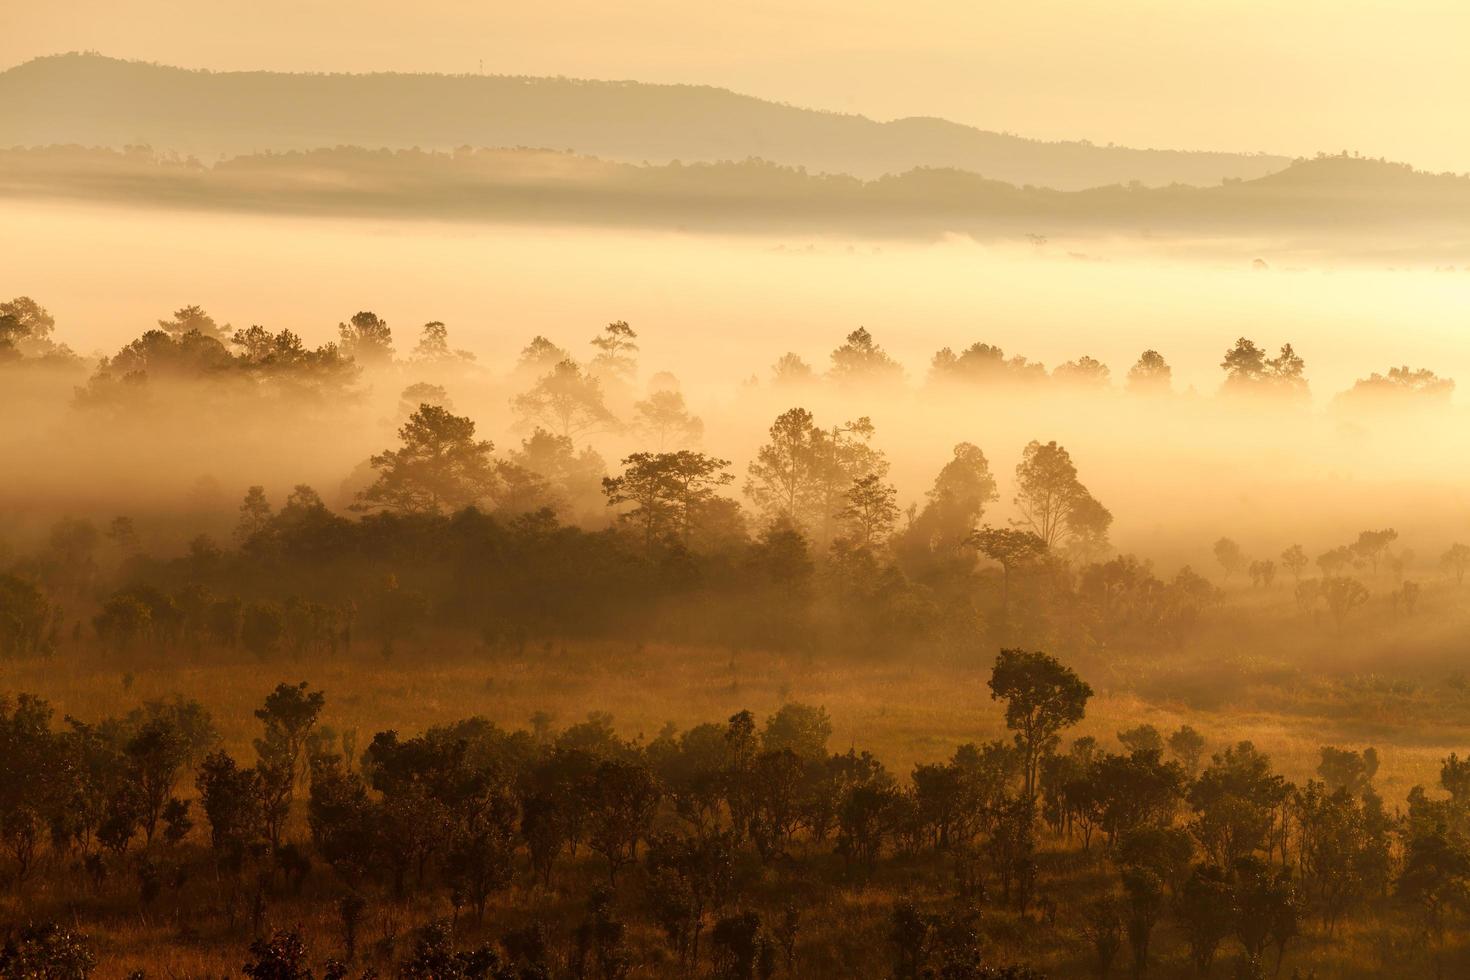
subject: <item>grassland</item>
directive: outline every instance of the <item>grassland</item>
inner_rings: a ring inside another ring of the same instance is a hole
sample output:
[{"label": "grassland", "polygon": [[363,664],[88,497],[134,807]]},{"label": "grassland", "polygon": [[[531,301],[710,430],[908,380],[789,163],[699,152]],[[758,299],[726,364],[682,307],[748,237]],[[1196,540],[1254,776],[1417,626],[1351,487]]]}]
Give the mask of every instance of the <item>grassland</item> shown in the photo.
[{"label": "grassland", "polygon": [[[58,714],[90,720],[121,713],[136,703],[177,693],[199,701],[212,713],[226,749],[247,759],[256,727],[252,712],[275,683],[305,679],[328,694],[322,723],[339,732],[356,730],[358,747],[384,728],[409,733],[478,714],[508,728],[529,727],[532,716],[544,712],[558,728],[581,720],[591,711],[609,712],[621,736],[648,741],[663,728],[723,720],[744,707],[763,718],[787,700],[825,706],[834,724],[832,749],[869,749],[901,777],[915,764],[945,759],[959,743],[1006,737],[1002,715],[985,685],[989,663],[910,657],[888,660],[633,643],[554,641],[517,650],[491,649],[467,638],[439,637],[404,646],[389,659],[363,645],[336,658],[260,659],[226,652],[140,654],[121,661],[82,642],[45,659],[0,662],[0,691],[36,693],[50,701]],[[1188,723],[1207,737],[1212,751],[1244,738],[1257,743],[1288,778],[1300,782],[1312,776],[1322,745],[1375,746],[1384,762],[1376,783],[1392,809],[1414,785],[1435,786],[1441,758],[1470,744],[1470,698],[1452,682],[1388,683],[1359,670],[1335,674],[1286,659],[1230,661],[1222,654],[1199,666],[1203,677],[1219,677],[1214,707],[1201,709],[1197,692],[1170,697],[1166,682],[1177,663],[1082,662],[1077,668],[1099,691],[1074,735],[1093,735],[1110,748],[1119,730],[1149,722],[1165,732]],[[141,912],[126,877],[89,890],[76,867],[42,874],[0,906],[11,921],[43,916],[86,923],[104,958],[98,976],[219,976],[239,969],[253,924],[247,897],[224,879],[186,881]],[[845,883],[837,858],[813,853],[787,867],[751,868],[754,902],[778,911],[795,898],[809,923],[799,943],[796,976],[882,978],[888,964],[888,918],[895,895],[945,903],[953,873],[942,858],[927,854],[887,861],[870,883]],[[1103,885],[1104,861],[1045,842],[1038,893],[1057,898],[1026,919],[989,907],[981,915],[988,950],[1067,976],[1087,976],[1087,945],[1065,910]],[[1287,955],[1284,969],[1325,977],[1413,976],[1430,969],[1422,949],[1387,899],[1333,937],[1312,930]],[[596,858],[570,863],[549,890],[523,883],[502,897],[486,921],[491,936],[532,916],[574,924],[588,885],[602,874]],[[264,912],[263,925],[300,927],[322,957],[341,946],[331,872],[319,866],[298,895],[276,899]],[[373,906],[363,928],[368,960],[402,943],[414,924],[451,913],[444,899]],[[630,940],[648,977],[679,975],[655,927],[634,914]],[[1166,920],[1157,937],[1154,977],[1190,976],[1182,938]],[[205,847],[207,831],[200,827],[191,846]],[[298,816],[297,836],[306,837],[305,816]]]}]

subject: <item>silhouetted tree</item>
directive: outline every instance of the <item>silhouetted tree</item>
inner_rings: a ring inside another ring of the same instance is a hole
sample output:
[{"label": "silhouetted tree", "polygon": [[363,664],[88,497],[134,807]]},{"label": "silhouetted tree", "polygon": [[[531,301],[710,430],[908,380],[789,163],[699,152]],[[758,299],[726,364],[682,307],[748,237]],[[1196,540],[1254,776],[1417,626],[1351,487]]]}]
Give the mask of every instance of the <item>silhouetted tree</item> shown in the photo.
[{"label": "silhouetted tree", "polygon": [[647,766],[640,763],[607,759],[594,772],[587,788],[589,808],[588,821],[588,844],[608,861],[610,879],[615,886],[618,872],[627,865],[636,862],[638,843],[647,837],[661,793]]},{"label": "silhouetted tree", "polygon": [[1290,344],[1282,345],[1277,358],[1267,358],[1266,352],[1246,338],[1240,338],[1226,354],[1221,366],[1226,373],[1225,392],[1280,395],[1304,397],[1308,391],[1304,373],[1305,362],[1295,352]]},{"label": "silhouetted tree", "polygon": [[272,515],[272,509],[263,486],[256,485],[249,487],[239,509],[240,517],[235,530],[236,539],[244,543],[268,528]]},{"label": "silhouetted tree", "polygon": [[215,320],[198,305],[188,305],[174,312],[172,320],[159,320],[158,324],[161,329],[177,338],[194,331],[209,339],[224,342],[232,332],[228,325],[222,328],[218,326]]},{"label": "silhouetted tree", "polygon": [[1235,917],[1235,899],[1232,885],[1226,872],[1214,865],[1202,864],[1196,867],[1180,893],[1179,914],[1184,927],[1190,950],[1190,957],[1200,977],[1209,976],[1219,945],[1234,931]]},{"label": "silhouetted tree", "polygon": [[818,490],[824,435],[816,426],[812,414],[801,408],[792,408],[778,417],[769,430],[769,442],[758,450],[756,458],[749,465],[745,493],[771,518],[783,518],[794,524],[802,523]]},{"label": "silhouetted tree", "polygon": [[424,404],[433,405],[452,412],[454,407],[453,402],[445,388],[441,385],[425,382],[417,382],[404,388],[399,397],[398,417],[405,421]]},{"label": "silhouetted tree", "polygon": [[1128,373],[1125,386],[1129,392],[1141,394],[1156,394],[1170,392],[1173,372],[1161,354],[1151,349],[1143,352]]},{"label": "silhouetted tree", "polygon": [[606,406],[601,384],[597,377],[585,373],[572,360],[564,360],[557,363],[534,383],[530,389],[512,400],[512,408],[524,424],[544,427],[560,437],[573,438],[617,427],[616,419]]},{"label": "silhouetted tree", "polygon": [[897,489],[883,482],[876,474],[869,474],[854,481],[847,493],[847,503],[837,514],[853,544],[869,549],[883,545],[892,533],[900,512],[895,501]]},{"label": "silhouetted tree", "polygon": [[1037,774],[1041,757],[1055,748],[1061,730],[1082,720],[1086,704],[1093,694],[1093,690],[1070,669],[1048,654],[1011,649],[1002,651],[996,660],[989,683],[993,699],[1006,701],[1006,725],[1015,732],[1016,743],[1023,753],[1024,790],[1026,799],[1034,800]]},{"label": "silhouetted tree", "polygon": [[1011,528],[995,528],[987,526],[971,535],[971,541],[979,552],[1002,566],[1003,576],[1002,605],[1002,620],[1008,617],[1011,574],[1014,570],[1039,560],[1047,551],[1046,541],[1034,531]]},{"label": "silhouetted tree", "polygon": [[1187,778],[1193,780],[1198,770],[1199,761],[1206,744],[1204,737],[1187,724],[1182,726],[1168,737],[1168,748],[1182,766]]},{"label": "silhouetted tree", "polygon": [[1299,583],[1303,570],[1308,566],[1308,557],[1300,544],[1293,544],[1283,551],[1280,557],[1282,564],[1293,576]]},{"label": "silhouetted tree", "polygon": [[1336,628],[1340,632],[1350,611],[1367,602],[1369,593],[1365,586],[1353,578],[1344,576],[1327,576],[1322,579],[1320,585],[1320,593],[1333,616]]},{"label": "silhouetted tree", "polygon": [[259,760],[258,768],[267,836],[274,851],[280,849],[281,837],[304,761],[303,750],[326,700],[321,691],[309,691],[307,681],[296,685],[280,684],[267,696],[263,707],[254,711],[264,728],[263,735],[253,741]]},{"label": "silhouetted tree", "polygon": [[1269,560],[1253,560],[1248,567],[1248,573],[1254,587],[1265,588],[1270,588],[1274,581],[1275,575],[1275,563]]},{"label": "silhouetted tree", "polygon": [[29,297],[20,296],[0,304],[0,349],[8,349],[22,357],[72,356],[69,348],[52,340],[55,320],[48,310]]},{"label": "silhouetted tree", "polygon": [[846,336],[844,343],[833,351],[831,356],[832,364],[830,376],[839,383],[864,384],[893,382],[902,379],[902,368],[877,343],[866,328],[860,327]]},{"label": "silhouetted tree", "polygon": [[1457,586],[1462,586],[1467,569],[1470,569],[1470,547],[1462,543],[1454,543],[1441,557],[1441,566],[1454,575]]},{"label": "silhouetted tree", "polygon": [[44,923],[26,926],[0,944],[0,976],[8,980],[88,980],[98,961],[88,941],[82,936],[54,923]]},{"label": "silhouetted tree", "polygon": [[147,721],[127,742],[124,750],[129,766],[129,778],[136,788],[140,809],[140,822],[146,841],[151,844],[166,807],[174,800],[173,793],[181,770],[188,756],[188,745],[182,732],[166,717],[157,717]]},{"label": "silhouetted tree", "polygon": [[1110,370],[1105,364],[1089,356],[1083,356],[1075,360],[1058,365],[1052,372],[1053,379],[1060,383],[1081,388],[1106,388],[1110,380]]},{"label": "silhouetted tree", "polygon": [[1386,375],[1375,372],[1365,379],[1358,379],[1350,389],[1339,396],[1340,402],[1349,406],[1360,406],[1366,408],[1402,408],[1443,406],[1448,403],[1455,389],[1455,380],[1447,378],[1441,378],[1429,369],[1412,369],[1405,365],[1388,369]]},{"label": "silhouetted tree", "polygon": [[1145,724],[1119,732],[1117,736],[1120,743],[1131,753],[1140,751],[1145,752],[1162,753],[1164,746],[1164,740],[1157,728],[1152,725]]},{"label": "silhouetted tree", "polygon": [[1126,899],[1124,916],[1130,945],[1133,955],[1133,975],[1140,977],[1147,973],[1152,935],[1163,908],[1164,900],[1162,886],[1156,874],[1146,868],[1130,867],[1123,871],[1123,883]]},{"label": "silhouetted tree", "polygon": [[339,324],[340,347],[343,353],[363,366],[376,367],[385,365],[393,359],[392,334],[388,324],[373,313],[364,311],[354,314],[348,323]]},{"label": "silhouetted tree", "polygon": [[1436,973],[1443,974],[1437,958],[1442,954],[1449,915],[1470,903],[1470,854],[1461,840],[1440,825],[1416,833],[1409,839],[1403,858],[1403,866],[1396,885],[1398,897],[1413,909],[1436,953]]},{"label": "silhouetted tree", "polygon": [[636,340],[637,335],[627,322],[619,320],[608,324],[601,334],[591,340],[591,344],[597,351],[589,366],[589,373],[605,383],[630,383],[637,370],[636,355],[639,349]]},{"label": "silhouetted tree", "polygon": [[1349,548],[1358,561],[1368,563],[1376,576],[1379,566],[1389,546],[1398,538],[1397,532],[1392,528],[1375,531],[1361,531],[1354,543]]},{"label": "silhouetted tree", "polygon": [[787,352],[772,367],[772,383],[779,387],[807,384],[815,380],[815,374],[811,366],[795,353]]},{"label": "silhouetted tree", "polygon": [[490,455],[494,447],[488,440],[475,440],[475,422],[434,405],[422,404],[399,430],[401,448],[373,455],[370,464],[379,472],[375,482],[357,495],[363,506],[377,506],[408,513],[442,513],[456,511],[484,501],[492,495],[496,486],[496,470]]},{"label": "silhouetted tree", "polygon": [[997,486],[984,453],[971,443],[960,443],[955,446],[953,456],[940,471],[927,495],[927,501],[906,533],[932,552],[950,555],[969,541],[985,511],[986,506],[998,498]]},{"label": "silhouetted tree", "polygon": [[1242,549],[1232,538],[1223,537],[1214,542],[1213,551],[1216,559],[1224,572],[1224,577],[1226,581],[1246,564],[1246,557]]},{"label": "silhouetted tree", "polygon": [[974,384],[1032,384],[1046,380],[1045,366],[1017,355],[1007,359],[1002,348],[978,342],[967,347],[957,354],[947,347],[937,352],[931,360],[930,382],[958,382]]},{"label": "silhouetted tree", "polygon": [[1237,862],[1265,846],[1279,807],[1288,798],[1289,790],[1282,776],[1272,772],[1269,758],[1246,740],[1217,753],[1189,790],[1189,802],[1196,815],[1190,829],[1213,864],[1232,868]]},{"label": "silhouetted tree", "polygon": [[424,324],[421,330],[420,338],[410,356],[413,364],[440,365],[472,362],[475,358],[470,351],[451,349],[448,339],[448,329],[442,321],[432,321]]},{"label": "silhouetted tree", "polygon": [[0,574],[0,658],[20,657],[47,652],[55,646],[61,615],[61,608],[50,601],[35,583],[17,575]]},{"label": "silhouetted tree", "polygon": [[1066,449],[1053,442],[1044,444],[1034,441],[1027,445],[1016,468],[1017,495],[1013,500],[1022,517],[1020,524],[1035,532],[1051,550],[1078,537],[1105,540],[1107,526],[1111,523],[1111,516],[1091,495],[1078,479],[1076,467]]},{"label": "silhouetted tree", "polygon": [[562,362],[574,361],[570,352],[552,342],[543,336],[537,335],[520,352],[517,367],[519,373],[528,374],[535,378],[542,377]]},{"label": "silhouetted tree", "polygon": [[650,550],[656,542],[667,536],[676,538],[687,545],[701,511],[715,499],[717,488],[731,483],[735,477],[726,471],[730,461],[687,450],[668,453],[636,453],[623,459],[624,473],[603,480],[603,490],[610,506],[634,503],[633,509],[621,513],[621,519],[641,528],[645,548]]},{"label": "silhouetted tree", "polygon": [[703,422],[689,413],[683,394],[676,390],[658,390],[650,393],[647,399],[634,403],[634,427],[643,437],[653,441],[659,452],[698,443],[703,433]]}]

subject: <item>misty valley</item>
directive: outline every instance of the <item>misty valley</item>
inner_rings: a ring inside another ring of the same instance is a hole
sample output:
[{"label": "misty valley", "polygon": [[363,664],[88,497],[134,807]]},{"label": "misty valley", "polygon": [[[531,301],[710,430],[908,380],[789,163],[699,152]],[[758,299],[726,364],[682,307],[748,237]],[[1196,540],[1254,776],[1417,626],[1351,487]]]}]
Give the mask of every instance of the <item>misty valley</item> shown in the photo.
[{"label": "misty valley", "polygon": [[[1470,429],[1462,383],[1470,374],[1470,179],[1340,147],[1318,154],[1168,149],[1034,139],[925,116],[886,119],[797,107],[706,85],[472,73],[189,70],[86,52],[34,57],[0,75],[0,979],[507,980],[1446,979],[1470,975]],[[448,12],[393,11],[447,33],[484,13]],[[387,16],[366,7],[338,25],[345,38]],[[1059,74],[1105,88],[1078,63]]]}]

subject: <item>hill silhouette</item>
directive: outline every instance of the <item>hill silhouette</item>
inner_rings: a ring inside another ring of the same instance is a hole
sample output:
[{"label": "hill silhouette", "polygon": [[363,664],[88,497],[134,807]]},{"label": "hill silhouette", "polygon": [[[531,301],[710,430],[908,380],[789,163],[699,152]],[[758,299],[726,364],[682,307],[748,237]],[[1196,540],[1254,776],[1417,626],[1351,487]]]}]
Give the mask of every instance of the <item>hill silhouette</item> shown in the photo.
[{"label": "hill silhouette", "polygon": [[449,150],[459,146],[552,147],[624,162],[710,162],[757,157],[818,172],[873,178],[921,167],[961,169],[1014,184],[1076,189],[1135,181],[1154,187],[1177,183],[1207,186],[1226,178],[1254,178],[1279,169],[1289,161],[1277,156],[1095,146],[1086,142],[1046,142],[972,128],[936,118],[907,118],[886,122],[768,102],[714,87],[525,77],[416,74],[303,74],[196,71],[85,54],[42,57],[0,73],[0,147],[72,144],[118,147],[143,144],[211,159],[274,150],[305,150],[338,145]]},{"label": "hill silhouette", "polygon": [[145,149],[55,147],[0,151],[0,196],[103,201],[133,205],[293,214],[325,214],[647,227],[715,231],[792,230],[898,236],[1137,233],[1250,235],[1318,231],[1424,232],[1424,240],[1460,240],[1470,225],[1470,177],[1428,174],[1380,161],[1335,157],[1297,161],[1280,173],[1249,181],[1227,181],[1210,188],[1120,185],[1076,191],[1021,187],[953,169],[924,168],[868,181],[845,175],[819,175],[754,159],[737,163],[636,165],[550,150],[368,150],[352,147],[242,156],[211,164]]}]

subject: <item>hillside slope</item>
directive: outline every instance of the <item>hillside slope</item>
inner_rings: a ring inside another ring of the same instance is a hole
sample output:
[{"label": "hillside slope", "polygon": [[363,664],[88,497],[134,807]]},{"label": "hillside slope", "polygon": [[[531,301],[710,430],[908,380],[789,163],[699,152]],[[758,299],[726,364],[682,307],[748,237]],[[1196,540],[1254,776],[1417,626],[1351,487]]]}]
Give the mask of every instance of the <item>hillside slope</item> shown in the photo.
[{"label": "hillside slope", "polygon": [[0,73],[0,147],[72,144],[120,147],[135,143],[212,158],[272,150],[300,150],[339,145],[395,148],[534,147],[565,149],[618,161],[645,162],[741,160],[754,157],[811,170],[870,178],[920,167],[953,167],[1011,183],[1073,189],[1121,183],[1214,185],[1224,178],[1255,178],[1284,167],[1288,160],[1273,156],[1099,147],[1083,142],[1042,142],[924,117],[885,122],[773,103],[712,87],[496,76],[299,74],[195,71],[72,53],[37,59]]}]

